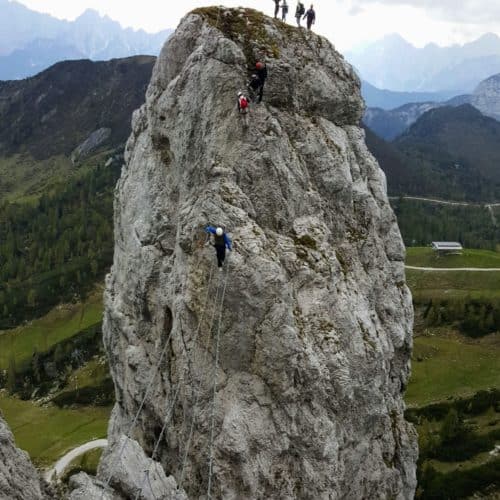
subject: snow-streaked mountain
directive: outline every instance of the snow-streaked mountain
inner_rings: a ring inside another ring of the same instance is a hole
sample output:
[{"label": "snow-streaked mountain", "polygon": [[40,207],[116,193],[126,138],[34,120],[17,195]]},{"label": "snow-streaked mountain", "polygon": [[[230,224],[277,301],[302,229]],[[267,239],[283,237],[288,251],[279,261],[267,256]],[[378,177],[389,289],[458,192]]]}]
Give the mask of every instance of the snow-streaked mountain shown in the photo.
[{"label": "snow-streaked mountain", "polygon": [[90,9],[71,22],[57,19],[49,15],[33,11],[17,2],[8,0],[0,0],[0,80],[19,79],[33,75],[61,60],[88,58],[94,60],[105,60],[136,55],[157,55],[163,44],[170,34],[172,30],[165,30],[155,34],[149,34],[142,30],[125,29],[117,22]]},{"label": "snow-streaked mountain", "polygon": [[455,45],[448,47],[440,47],[435,44],[429,44],[422,48],[415,47],[397,34],[390,35],[360,50],[346,54],[347,58],[357,69],[363,78],[377,87],[397,91],[426,92],[453,91],[457,94],[471,93],[478,83],[493,74],[500,73],[500,36],[489,33],[472,42],[462,45]]}]

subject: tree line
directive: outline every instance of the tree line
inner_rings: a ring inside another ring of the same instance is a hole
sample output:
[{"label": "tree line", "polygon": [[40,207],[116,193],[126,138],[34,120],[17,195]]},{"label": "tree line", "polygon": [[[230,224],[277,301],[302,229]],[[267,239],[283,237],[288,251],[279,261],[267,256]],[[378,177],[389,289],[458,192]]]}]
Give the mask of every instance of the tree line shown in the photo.
[{"label": "tree line", "polygon": [[[451,499],[468,498],[475,494],[488,491],[492,488],[496,491],[500,478],[500,458],[492,458],[487,462],[477,466],[464,469],[458,469],[445,473],[437,470],[431,460],[438,460],[442,462],[462,462],[472,459],[479,454],[491,451],[500,438],[500,429],[496,428],[480,433],[470,418],[489,412],[499,415],[500,409],[500,390],[495,389],[487,391],[480,391],[472,397],[432,404],[422,408],[406,410],[405,416],[410,422],[419,425],[419,457],[417,473],[418,484],[416,499]],[[494,418],[490,424],[496,424],[499,418]]]},{"label": "tree line", "polygon": [[481,337],[500,330],[500,300],[496,299],[480,298],[452,298],[454,299],[431,300],[427,304],[423,314],[426,326],[435,326],[454,325],[461,333],[474,338]]},{"label": "tree line", "polygon": [[492,250],[496,250],[496,246],[500,240],[500,227],[496,226],[487,208],[480,206],[457,206],[436,204],[414,200],[409,200],[400,198],[391,202],[397,216],[400,229],[406,246],[427,246],[433,241],[457,241],[462,243],[465,247]]},{"label": "tree line", "polygon": [[0,207],[0,329],[11,328],[26,320],[41,316],[58,303],[79,299],[91,289],[96,281],[101,280],[111,264],[113,252],[113,190],[120,173],[120,165],[116,163],[106,166],[99,166],[76,179],[54,189],[52,193],[44,195],[33,204],[5,204]]}]

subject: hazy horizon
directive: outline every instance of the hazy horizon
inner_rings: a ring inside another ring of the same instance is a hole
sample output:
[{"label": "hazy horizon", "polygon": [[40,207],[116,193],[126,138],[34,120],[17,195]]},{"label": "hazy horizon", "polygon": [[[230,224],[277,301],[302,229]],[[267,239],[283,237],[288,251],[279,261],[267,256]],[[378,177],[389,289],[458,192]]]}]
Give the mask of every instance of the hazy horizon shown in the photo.
[{"label": "hazy horizon", "polygon": [[[317,14],[316,31],[327,37],[342,51],[360,50],[358,49],[391,34],[398,34],[414,46],[419,47],[432,43],[442,47],[457,44],[462,45],[488,33],[500,34],[500,6],[488,0],[466,1],[462,7],[463,15],[457,15],[456,6],[446,0],[438,6],[427,0],[339,0],[335,2],[328,0],[319,0],[314,3]],[[10,0],[22,4],[33,10],[49,14],[60,19],[74,20],[88,9],[96,10],[101,16],[106,15],[126,28],[141,29],[151,34],[166,29],[175,29],[179,21],[186,13],[195,8],[213,4],[202,0],[188,0],[180,3],[162,4],[149,0],[126,5],[116,0],[74,0],[70,3],[59,0]],[[244,6],[258,9],[269,15],[273,15],[273,0],[249,0]],[[231,7],[242,6],[241,1],[227,0],[214,3]],[[288,18],[289,23],[295,22],[293,15],[296,2],[289,0],[290,10]]]}]

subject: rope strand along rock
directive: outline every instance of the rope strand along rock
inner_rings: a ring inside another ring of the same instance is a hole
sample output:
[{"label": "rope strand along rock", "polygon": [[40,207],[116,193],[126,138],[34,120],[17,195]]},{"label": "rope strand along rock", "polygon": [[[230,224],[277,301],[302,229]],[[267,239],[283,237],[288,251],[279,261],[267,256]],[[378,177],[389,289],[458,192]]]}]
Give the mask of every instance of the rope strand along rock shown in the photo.
[{"label": "rope strand along rock", "polygon": [[[402,396],[409,377],[413,317],[410,292],[405,284],[403,243],[387,195],[384,175],[367,149],[359,123],[364,107],[356,73],[326,39],[288,26],[248,9],[209,8],[195,11],[184,18],[157,60],[145,105],[133,115],[133,131],[126,149],[126,162],[115,200],[115,257],[106,292],[105,341],[117,395],[109,436],[111,449],[119,450],[119,437],[138,410],[160,347],[173,331],[162,367],[131,436],[150,457],[164,422],[165,404],[179,390],[178,401],[156,454],[166,474],[181,479],[189,498],[201,498],[208,490],[207,458],[213,421],[212,498],[412,498],[415,489],[416,445],[414,429],[404,421]],[[212,419],[214,349],[208,341],[209,329],[206,323],[195,341],[214,253],[192,244],[192,235],[209,221],[230,228],[234,245],[219,339],[215,412]],[[253,110],[251,129],[243,129],[234,101],[256,59],[265,60],[269,73],[263,102]],[[189,448],[183,437],[193,424]],[[143,469],[138,471],[137,485],[143,481]],[[190,378],[182,378],[188,364]]]}]

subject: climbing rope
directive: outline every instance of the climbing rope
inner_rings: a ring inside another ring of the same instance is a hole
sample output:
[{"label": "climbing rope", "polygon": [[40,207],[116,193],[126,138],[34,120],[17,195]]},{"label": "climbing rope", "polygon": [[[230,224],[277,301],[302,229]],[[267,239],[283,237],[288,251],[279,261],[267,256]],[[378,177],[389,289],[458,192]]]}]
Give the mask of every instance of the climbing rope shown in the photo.
[{"label": "climbing rope", "polygon": [[[190,449],[196,417],[196,409],[198,405],[201,394],[201,389],[202,379],[200,379],[195,390],[195,399],[193,405],[193,414],[188,439],[185,448],[180,477],[178,484],[179,489],[181,488],[183,483],[188,454]],[[204,364],[208,355],[210,338],[211,338],[211,334],[215,320],[217,311],[219,308],[218,304],[220,289],[220,281],[218,287],[217,287],[212,317],[209,325],[209,334],[204,352],[203,362],[202,365]]]},{"label": "climbing rope", "polygon": [[[173,334],[174,329],[172,327],[161,352],[160,356],[147,385],[146,391],[137,411],[135,414],[132,422],[125,434],[128,438],[137,424],[140,415],[147,399],[153,387],[153,383],[160,369],[161,364],[165,356]],[[118,461],[123,455],[128,441],[125,438],[118,454],[112,462],[107,480],[104,482],[105,486],[101,494],[100,500],[103,500],[106,489],[109,489],[110,484],[113,477],[114,470]],[[195,268],[198,268],[202,256],[200,252]],[[177,284],[175,279],[173,288],[174,292]],[[177,238],[178,240],[179,225],[177,227]],[[192,245],[194,245],[195,236],[193,236]]]},{"label": "climbing rope", "polygon": [[[165,419],[160,433],[158,438],[155,442],[151,458],[154,461],[168,424],[172,417],[177,399],[180,392],[181,384],[180,379],[177,388],[173,398],[171,404],[167,405]],[[215,261],[212,265],[207,286],[207,291],[204,302],[202,312],[200,316],[195,334],[193,338],[193,342],[196,343],[198,337],[200,332],[202,323],[205,316],[206,309],[208,302],[210,290],[215,264]],[[135,496],[135,500],[138,500],[143,490],[147,478],[151,470],[152,463],[146,472],[140,489]],[[183,378],[187,369],[187,364],[181,377]]]},{"label": "climbing rope", "polygon": [[213,472],[213,447],[215,424],[215,409],[216,397],[217,377],[217,373],[219,357],[219,347],[223,307],[227,283],[228,271],[227,267],[226,273],[220,308],[217,333],[216,339],[215,360],[214,366],[213,387],[212,413],[211,420],[211,429],[209,449],[209,474],[208,481],[207,500],[211,500],[212,470]]}]

